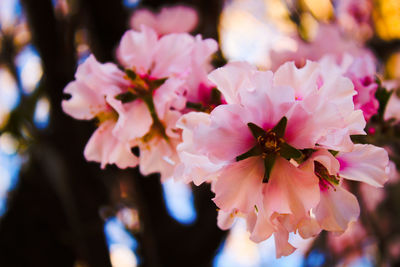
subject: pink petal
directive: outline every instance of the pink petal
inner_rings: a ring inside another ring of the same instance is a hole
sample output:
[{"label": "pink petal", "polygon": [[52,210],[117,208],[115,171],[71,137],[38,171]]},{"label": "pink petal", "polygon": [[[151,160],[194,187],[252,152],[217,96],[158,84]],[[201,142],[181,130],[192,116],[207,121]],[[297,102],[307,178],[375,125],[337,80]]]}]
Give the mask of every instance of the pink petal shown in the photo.
[{"label": "pink petal", "polygon": [[[247,227],[249,232],[251,233],[250,238],[253,241],[257,243],[261,242],[267,239],[272,235],[275,230],[276,232],[276,227],[271,223],[270,216],[269,212],[265,212],[264,206],[262,202],[262,196],[261,194],[256,202],[257,209],[255,208],[248,214],[247,219]],[[265,187],[265,185],[262,186]]]},{"label": "pink petal", "polygon": [[[147,74],[148,70],[150,70],[154,60],[154,53],[157,48],[158,40],[156,32],[152,29],[143,25],[141,28],[141,32],[130,30],[125,33],[122,38],[120,42],[119,46],[117,50],[117,56],[119,60],[126,68],[130,68],[142,75]],[[162,76],[157,78],[163,78]]]},{"label": "pink petal", "polygon": [[194,133],[193,139],[196,149],[199,149],[201,153],[206,153],[212,162],[229,161],[233,160],[238,156],[249,150],[253,146],[255,145],[255,140],[250,131],[247,125],[249,121],[247,111],[242,106],[233,104],[231,105],[221,105],[215,108],[210,114],[211,120],[211,124],[209,125],[200,124]]},{"label": "pink petal", "polygon": [[172,33],[178,33],[191,32],[197,26],[198,22],[198,18],[196,10],[189,7],[181,6],[176,6],[174,7],[164,7],[161,11],[158,16],[158,33],[161,35]]},{"label": "pink petal", "polygon": [[163,119],[167,111],[169,111],[173,106],[175,109],[182,110],[185,106],[187,102],[180,103],[181,99],[180,93],[183,91],[183,86],[185,81],[182,79],[174,78],[170,78],[164,82],[155,92],[153,98],[154,104],[158,115],[160,119]]},{"label": "pink petal", "polygon": [[237,213],[234,209],[234,211],[227,212],[219,209],[217,219],[217,224],[219,228],[223,230],[227,230],[230,229],[236,218],[236,213]]},{"label": "pink petal", "polygon": [[292,214],[297,218],[301,218],[307,215],[307,212],[318,204],[319,200],[319,179],[311,172],[303,171],[284,159],[278,156],[272,169],[269,181],[266,186],[264,194],[264,205],[266,210],[272,213],[276,212],[280,214]]},{"label": "pink petal", "polygon": [[218,89],[222,94],[228,104],[240,103],[238,92],[240,88],[244,86],[248,81],[249,72],[256,71],[256,68],[248,63],[244,62],[231,62],[221,68],[215,70],[209,74],[208,78],[216,85]]},{"label": "pink petal", "polygon": [[154,67],[151,72],[151,76],[154,77],[161,78],[168,77],[172,75],[182,75],[186,72],[189,73],[190,71],[191,55],[195,40],[193,36],[188,34],[182,33],[180,34],[171,34],[161,37],[157,44],[157,49],[155,50],[153,62],[154,62]]},{"label": "pink petal", "polygon": [[116,164],[119,168],[123,169],[129,167],[135,167],[138,163],[137,157],[132,154],[130,144],[127,142],[122,142],[113,136],[112,131],[116,123],[111,120],[108,120],[101,124],[97,130],[93,134],[87,144],[85,148],[84,153],[85,158],[89,161],[95,161],[101,163],[101,168],[105,168],[106,164]]},{"label": "pink petal", "polygon": [[72,95],[70,99],[62,101],[62,107],[64,112],[76,119],[87,120],[93,119],[97,114],[107,109],[105,100],[103,95],[102,95],[88,87],[85,84],[78,81],[73,81],[68,84],[64,89],[64,93]]},{"label": "pink petal", "polygon": [[161,174],[161,180],[163,181],[172,176],[175,166],[178,161],[178,157],[176,153],[176,146],[179,141],[180,140],[170,139],[168,143],[164,138],[158,136],[154,136],[149,142],[139,144],[140,152],[140,165],[139,163],[140,170],[143,175],[148,175],[152,173],[157,173],[157,172]]},{"label": "pink petal", "polygon": [[295,90],[295,97],[298,99],[305,99],[309,95],[314,93],[317,89],[317,81],[320,74],[319,67],[318,63],[309,61],[307,61],[305,66],[301,68],[297,68],[293,62],[288,62],[279,67],[276,71],[274,75],[274,85],[279,86],[289,86]]},{"label": "pink petal", "polygon": [[297,248],[293,247],[288,241],[289,235],[288,231],[281,225],[279,223],[277,226],[277,230],[274,234],[275,245],[276,251],[276,258],[279,258],[283,256],[287,256],[293,253],[296,249]]},{"label": "pink petal", "polygon": [[340,186],[336,186],[334,191],[331,187],[327,190],[321,192],[321,199],[318,205],[314,211],[316,218],[323,229],[329,231],[340,232],[344,232],[347,228],[350,222],[356,221],[359,215],[360,211],[359,205],[357,200],[355,196]]},{"label": "pink petal", "polygon": [[298,232],[300,236],[304,239],[306,239],[317,236],[321,231],[322,230],[317,220],[314,218],[309,217],[309,218],[303,220],[299,223],[298,228]]},{"label": "pink petal", "polygon": [[385,169],[388,167],[389,163],[388,155],[385,149],[371,145],[356,144],[351,152],[342,152],[337,155],[337,157],[341,164],[340,176],[347,179],[352,180],[364,182],[376,187],[382,187],[384,183],[388,180],[388,174]]},{"label": "pink petal", "polygon": [[213,189],[216,195],[213,200],[219,208],[225,211],[236,209],[241,212],[246,213],[251,212],[254,208],[257,198],[261,193],[262,181],[264,173],[264,169],[263,162],[261,157],[252,157],[230,164],[221,171]]},{"label": "pink petal", "polygon": [[113,63],[107,63],[103,64],[98,62],[93,55],[90,55],[78,68],[75,75],[76,80],[80,81],[84,83],[90,88],[94,91],[101,95],[114,94],[121,92],[121,88],[125,88],[129,86],[129,82],[123,78],[125,74]]},{"label": "pink petal", "polygon": [[148,133],[153,122],[150,113],[146,104],[141,100],[136,100],[132,102],[123,104],[118,100],[111,96],[107,96],[107,101],[114,109],[118,114],[118,120],[113,130],[113,135],[122,141],[130,141],[134,139],[143,137],[144,135]]},{"label": "pink petal", "polygon": [[158,22],[155,14],[154,14],[150,11],[146,9],[141,9],[139,10],[135,10],[130,20],[130,25],[134,30],[139,31],[140,31],[141,27],[141,25],[144,25],[154,29],[156,32],[157,30],[157,24]]},{"label": "pink petal", "polygon": [[181,163],[176,167],[175,171],[174,178],[178,180],[183,179],[186,183],[193,181],[197,186],[204,182],[210,180],[223,165],[221,164],[215,164],[211,162],[207,156],[199,152],[195,147],[193,141],[193,132],[199,124],[209,125],[211,123],[209,114],[200,112],[191,112],[181,117],[177,123],[177,127],[183,130],[182,133],[182,138],[183,142],[178,145],[177,149]]}]

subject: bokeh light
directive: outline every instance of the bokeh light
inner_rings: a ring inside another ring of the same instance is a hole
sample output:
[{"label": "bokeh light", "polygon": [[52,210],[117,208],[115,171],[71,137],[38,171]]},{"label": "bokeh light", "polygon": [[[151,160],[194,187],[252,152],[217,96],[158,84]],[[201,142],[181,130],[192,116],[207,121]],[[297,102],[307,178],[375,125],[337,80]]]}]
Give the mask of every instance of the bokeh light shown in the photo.
[{"label": "bokeh light", "polygon": [[164,198],[165,198],[167,209],[170,215],[179,222],[183,224],[190,224],[195,222],[197,216],[196,211],[194,207],[194,201],[192,192],[190,186],[185,184],[181,182],[176,182],[172,179],[168,179],[163,185]]},{"label": "bokeh light", "polygon": [[16,64],[20,77],[23,89],[24,92],[28,94],[33,92],[41,78],[43,74],[40,57],[39,57],[38,53],[32,45],[27,45],[18,55],[16,58]]}]

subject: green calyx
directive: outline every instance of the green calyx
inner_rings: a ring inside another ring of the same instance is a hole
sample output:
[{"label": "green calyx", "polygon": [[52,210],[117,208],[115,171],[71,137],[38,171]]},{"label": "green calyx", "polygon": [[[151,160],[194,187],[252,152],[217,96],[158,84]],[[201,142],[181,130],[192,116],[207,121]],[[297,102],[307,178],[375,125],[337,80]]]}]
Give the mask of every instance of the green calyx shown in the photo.
[{"label": "green calyx", "polygon": [[151,131],[143,137],[144,141],[149,141],[154,135],[156,133],[162,136],[165,140],[169,141],[168,137],[166,134],[165,127],[161,121],[158,117],[155,107],[154,103],[153,96],[154,91],[158,89],[162,85],[163,85],[168,78],[156,79],[152,79],[146,76],[141,76],[137,74],[131,69],[126,69],[125,72],[126,76],[124,77],[131,82],[131,85],[126,92],[116,95],[115,98],[123,103],[123,104],[132,102],[138,99],[143,100],[150,112],[153,122],[151,127]]},{"label": "green calyx", "polygon": [[287,124],[287,117],[282,117],[280,121],[275,125],[275,127],[269,130],[265,130],[257,125],[253,123],[248,123],[247,125],[253,136],[257,141],[256,145],[254,146],[246,152],[236,157],[236,161],[240,161],[253,156],[261,156],[264,161],[265,172],[264,173],[263,182],[268,182],[273,167],[277,157],[280,156],[288,160],[292,158],[297,159],[302,157],[302,152],[286,143],[284,139],[283,139],[285,132]]}]

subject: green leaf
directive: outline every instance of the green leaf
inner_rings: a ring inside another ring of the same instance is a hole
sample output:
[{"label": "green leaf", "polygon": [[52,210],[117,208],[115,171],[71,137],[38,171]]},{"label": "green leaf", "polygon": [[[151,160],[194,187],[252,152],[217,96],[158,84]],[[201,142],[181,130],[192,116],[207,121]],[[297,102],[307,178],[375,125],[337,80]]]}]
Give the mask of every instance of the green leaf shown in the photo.
[{"label": "green leaf", "polygon": [[339,151],[332,150],[328,150],[335,158],[336,156],[339,152]]},{"label": "green leaf", "polygon": [[379,86],[375,94],[376,99],[380,102],[379,103],[378,115],[380,119],[383,119],[383,117],[386,106],[393,91],[390,91],[386,90],[386,88]]},{"label": "green leaf", "polygon": [[158,88],[165,83],[165,81],[169,78],[160,78],[162,79],[153,80],[149,82],[150,84],[151,89],[155,90],[156,89]]},{"label": "green leaf", "polygon": [[265,158],[264,159],[264,164],[265,170],[263,179],[263,183],[268,183],[272,169],[274,165],[276,158],[276,154],[274,153],[270,153],[272,154],[267,154]]},{"label": "green leaf", "polygon": [[260,136],[264,136],[266,133],[266,131],[260,127],[255,124],[250,122],[250,123],[247,124],[249,128],[252,133],[252,134],[256,139]]},{"label": "green leaf", "polygon": [[262,151],[258,144],[256,145],[246,152],[236,157],[236,161],[240,161],[250,157],[255,156],[261,155]]},{"label": "green leaf", "polygon": [[133,101],[138,97],[132,93],[128,91],[129,92],[122,93],[116,96],[115,95],[115,99],[119,100],[123,103],[128,103]]},{"label": "green leaf", "polygon": [[279,154],[286,159],[292,159],[290,158],[296,159],[301,157],[302,155],[301,151],[291,146],[285,142],[280,145],[280,147]]},{"label": "green leaf", "polygon": [[133,81],[135,80],[137,76],[135,72],[133,70],[129,69],[125,69],[125,72],[129,79]]},{"label": "green leaf", "polygon": [[284,135],[287,124],[287,119],[285,116],[280,119],[280,120],[271,131],[275,132],[278,137],[282,138]]}]

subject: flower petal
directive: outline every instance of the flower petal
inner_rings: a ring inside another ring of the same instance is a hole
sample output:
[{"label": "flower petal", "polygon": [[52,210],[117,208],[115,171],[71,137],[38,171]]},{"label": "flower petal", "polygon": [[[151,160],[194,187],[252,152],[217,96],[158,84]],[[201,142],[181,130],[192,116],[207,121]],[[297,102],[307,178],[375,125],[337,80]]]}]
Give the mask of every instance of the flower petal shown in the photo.
[{"label": "flower petal", "polygon": [[116,164],[119,168],[123,169],[129,167],[135,167],[138,163],[137,157],[132,154],[130,144],[127,142],[122,142],[113,136],[112,131],[116,123],[111,120],[108,120],[101,124],[97,130],[93,134],[87,144],[85,148],[84,153],[85,158],[89,161],[95,161],[101,163],[101,168],[105,168],[106,164]]},{"label": "flower petal", "polygon": [[228,211],[235,209],[241,212],[246,213],[251,212],[254,208],[257,198],[261,193],[262,181],[264,173],[264,169],[263,162],[261,157],[252,157],[233,163],[222,169],[213,189],[216,195],[213,200],[221,210]]},{"label": "flower petal", "polygon": [[382,187],[384,183],[389,179],[388,174],[386,170],[389,164],[389,160],[388,155],[385,149],[371,145],[356,144],[351,152],[342,152],[337,155],[337,157],[341,165],[340,176],[347,179],[352,180],[364,182],[376,187]]},{"label": "flower petal", "polygon": [[350,222],[356,221],[360,213],[360,209],[356,197],[352,194],[340,186],[336,186],[334,191],[331,187],[327,190],[321,191],[321,199],[317,207],[313,211],[315,214],[316,218],[320,225],[324,230],[338,232],[344,232],[347,228]]}]

